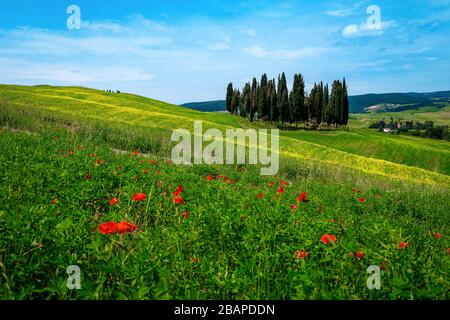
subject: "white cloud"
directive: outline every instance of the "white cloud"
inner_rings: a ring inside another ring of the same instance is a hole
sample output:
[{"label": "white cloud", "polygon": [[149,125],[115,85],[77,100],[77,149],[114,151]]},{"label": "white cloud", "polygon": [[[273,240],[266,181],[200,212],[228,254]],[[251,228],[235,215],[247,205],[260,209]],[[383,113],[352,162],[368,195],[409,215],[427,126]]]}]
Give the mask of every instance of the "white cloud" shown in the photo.
[{"label": "white cloud", "polygon": [[300,49],[292,50],[280,50],[268,51],[258,45],[250,47],[244,48],[243,51],[248,55],[260,58],[283,59],[289,60],[294,59],[299,59],[319,54],[330,51],[328,48],[314,47],[309,47]]},{"label": "white cloud", "polygon": [[369,36],[376,36],[384,34],[386,30],[396,25],[396,23],[393,19],[388,21],[382,21],[379,26],[379,28],[374,28],[367,23],[355,24],[348,25],[342,29],[342,35],[346,38],[358,37]]},{"label": "white cloud", "polygon": [[241,30],[241,34],[242,33],[248,36],[252,37],[256,37],[257,35],[256,30],[252,29],[243,29],[245,30]]},{"label": "white cloud", "polygon": [[346,17],[351,15],[353,11],[352,9],[347,8],[345,9],[341,9],[329,10],[325,12],[325,14],[330,16],[337,17]]},{"label": "white cloud", "polygon": [[92,65],[53,63],[37,63],[25,60],[7,59],[0,59],[1,70],[0,82],[8,82],[17,79],[40,81],[48,81],[75,84],[80,84],[100,82],[119,82],[146,81],[154,79],[154,75],[135,67],[130,67],[120,66],[122,67],[98,65],[94,67]]}]

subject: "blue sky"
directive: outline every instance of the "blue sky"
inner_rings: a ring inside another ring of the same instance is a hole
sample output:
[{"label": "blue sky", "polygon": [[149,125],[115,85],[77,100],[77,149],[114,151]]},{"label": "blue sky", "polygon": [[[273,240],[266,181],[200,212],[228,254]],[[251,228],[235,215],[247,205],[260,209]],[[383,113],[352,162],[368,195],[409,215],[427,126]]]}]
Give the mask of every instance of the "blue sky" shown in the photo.
[{"label": "blue sky", "polygon": [[[31,84],[77,85],[135,93],[174,103],[223,99],[227,83],[231,81],[239,86],[265,72],[272,78],[284,71],[290,83],[294,74],[300,72],[304,75],[309,89],[313,83],[323,80],[327,83],[346,76],[351,94],[394,92],[450,90],[450,0],[408,1],[298,1],[291,0],[281,1],[264,0],[252,1],[185,0],[159,1],[48,0],[34,1],[17,0],[0,4],[0,83]],[[81,30],[67,29],[67,8],[71,5],[78,5],[81,11]],[[375,6],[380,9],[380,19],[374,29],[367,21],[374,13],[367,13],[368,6]]]}]

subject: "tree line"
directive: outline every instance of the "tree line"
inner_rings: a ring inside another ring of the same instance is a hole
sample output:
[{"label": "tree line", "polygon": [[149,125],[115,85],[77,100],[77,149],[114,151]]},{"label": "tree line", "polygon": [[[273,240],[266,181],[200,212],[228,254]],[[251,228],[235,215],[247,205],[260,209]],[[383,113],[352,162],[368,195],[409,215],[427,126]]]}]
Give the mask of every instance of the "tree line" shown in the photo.
[{"label": "tree line", "polygon": [[325,122],[327,125],[344,126],[348,125],[349,113],[349,102],[346,81],[335,80],[332,85],[330,93],[328,84],[324,85],[323,82],[315,83],[309,94],[305,90],[305,82],[302,74],[294,74],[293,89],[289,92],[284,71],[278,78],[277,83],[274,79],[268,80],[267,75],[263,74],[259,83],[255,77],[251,82],[246,83],[242,91],[233,87],[232,83],[228,84],[226,96],[226,108],[229,113],[239,115],[247,118],[251,121],[257,120],[268,121],[273,123],[290,124],[295,124],[302,123],[311,126],[317,126]]}]

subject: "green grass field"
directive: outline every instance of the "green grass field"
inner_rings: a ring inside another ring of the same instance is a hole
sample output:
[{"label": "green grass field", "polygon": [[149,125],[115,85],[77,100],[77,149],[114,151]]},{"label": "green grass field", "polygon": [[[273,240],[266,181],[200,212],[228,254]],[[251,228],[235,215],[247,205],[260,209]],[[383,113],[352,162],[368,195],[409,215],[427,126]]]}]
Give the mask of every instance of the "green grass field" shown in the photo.
[{"label": "green grass field", "polygon": [[[176,166],[167,161],[173,144],[170,140],[172,130],[178,128],[193,129],[193,120],[202,120],[205,128],[261,128],[267,125],[224,114],[202,113],[130,94],[114,94],[78,87],[29,87],[0,85],[0,156],[2,165],[0,179],[0,298],[9,299],[449,299],[450,243],[449,241],[450,211],[449,195],[450,183],[449,142],[395,135],[389,136],[363,128],[364,120],[354,120],[349,131],[312,132],[308,131],[282,131],[280,141],[280,173],[273,177],[261,177],[256,166]],[[127,221],[139,227],[133,234],[100,234],[99,225],[112,221]],[[381,290],[368,290],[366,268],[371,265],[381,266]],[[81,270],[81,290],[68,290],[66,267],[77,264]],[[175,204],[173,193],[181,184],[184,203]],[[445,123],[446,109],[432,113],[437,123]],[[327,234],[335,235],[336,241],[325,245],[320,239]],[[297,202],[301,192],[307,192],[310,202]],[[136,193],[146,193],[145,201],[132,201]],[[109,203],[112,198],[119,200],[115,205]],[[408,243],[401,249],[400,242]]]}]

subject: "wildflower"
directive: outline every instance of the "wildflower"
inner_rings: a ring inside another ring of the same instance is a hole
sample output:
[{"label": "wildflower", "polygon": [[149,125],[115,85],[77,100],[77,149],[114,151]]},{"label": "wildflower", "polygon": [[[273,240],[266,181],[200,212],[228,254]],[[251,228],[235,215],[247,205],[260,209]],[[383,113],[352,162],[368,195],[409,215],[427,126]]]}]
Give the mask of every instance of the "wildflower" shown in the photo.
[{"label": "wildflower", "polygon": [[283,187],[279,187],[277,190],[278,195],[279,194],[282,194],[284,192],[284,188]]},{"label": "wildflower", "polygon": [[442,238],[442,234],[440,233],[435,233],[433,232],[434,237],[437,239],[441,239]]},{"label": "wildflower", "polygon": [[364,198],[359,198],[359,202],[362,203],[366,202],[366,199]]},{"label": "wildflower", "polygon": [[182,215],[182,216],[184,219],[188,219],[190,216],[190,212],[184,212]]},{"label": "wildflower", "polygon": [[143,171],[144,176],[145,174],[146,176],[149,172],[149,170],[145,169]]},{"label": "wildflower", "polygon": [[108,223],[101,224],[98,229],[100,233],[107,235],[116,233],[117,229],[117,223],[115,222],[106,222]]},{"label": "wildflower", "polygon": [[112,206],[116,205],[118,202],[119,201],[118,198],[114,198],[110,200],[109,205]]},{"label": "wildflower", "polygon": [[116,227],[117,228],[117,232],[121,234],[128,233],[132,233],[138,229],[138,228],[136,225],[129,223],[125,221],[121,221],[123,222],[118,223]]},{"label": "wildflower", "polygon": [[303,259],[310,255],[309,254],[307,251],[303,250],[297,250],[295,254],[295,257],[298,259]]},{"label": "wildflower", "polygon": [[310,201],[307,198],[307,194],[306,192],[302,192],[297,199],[297,202],[307,203]]},{"label": "wildflower", "polygon": [[172,193],[176,196],[179,196],[181,194],[183,190],[183,186],[181,185],[180,185],[176,188],[178,189],[174,192]]},{"label": "wildflower", "polygon": [[133,201],[144,201],[146,198],[146,194],[144,193],[137,193],[139,194],[134,194],[132,198]]},{"label": "wildflower", "polygon": [[386,263],[384,260],[382,263],[381,261],[380,268],[381,270],[386,271]]},{"label": "wildflower", "polygon": [[90,157],[96,157],[96,154],[94,153],[89,154]]},{"label": "wildflower", "polygon": [[182,204],[184,203],[184,199],[182,197],[178,196],[176,196],[173,201],[175,204]]},{"label": "wildflower", "polygon": [[265,194],[261,193],[257,195],[256,198],[260,199],[265,197]]},{"label": "wildflower", "polygon": [[351,192],[355,193],[359,193],[362,191],[359,189],[355,188],[351,190],[353,191]]},{"label": "wildflower", "polygon": [[280,180],[280,185],[286,187],[290,186],[288,185],[290,184],[286,181],[282,180]]},{"label": "wildflower", "polygon": [[157,163],[157,161],[152,159],[153,160],[149,160],[149,163],[156,165]]},{"label": "wildflower", "polygon": [[275,185],[275,181],[274,183],[273,181],[269,183],[269,186],[272,187]]},{"label": "wildflower", "polygon": [[208,175],[207,178],[208,181],[212,181],[213,180],[213,176],[212,175]]},{"label": "wildflower", "polygon": [[86,173],[85,178],[87,180],[89,180],[93,177],[89,174],[91,173]]},{"label": "wildflower", "polygon": [[139,155],[139,153],[136,149],[133,153],[133,155]]},{"label": "wildflower", "polygon": [[359,261],[360,260],[364,258],[364,254],[363,251],[359,251],[356,253],[356,257]]},{"label": "wildflower", "polygon": [[403,241],[399,243],[399,248],[402,249],[406,248],[410,245],[406,242],[403,242]]},{"label": "wildflower", "polygon": [[56,205],[58,201],[57,199],[53,199],[49,202],[53,205]]},{"label": "wildflower", "polygon": [[334,235],[328,234],[326,234],[322,236],[320,240],[322,243],[327,244],[331,243],[336,241],[336,237]]},{"label": "wildflower", "polygon": [[199,263],[199,259],[197,258],[191,258],[191,262],[195,264],[198,263]]},{"label": "wildflower", "polygon": [[294,210],[298,208],[298,206],[296,205],[291,205],[290,209],[291,207],[291,210]]}]

